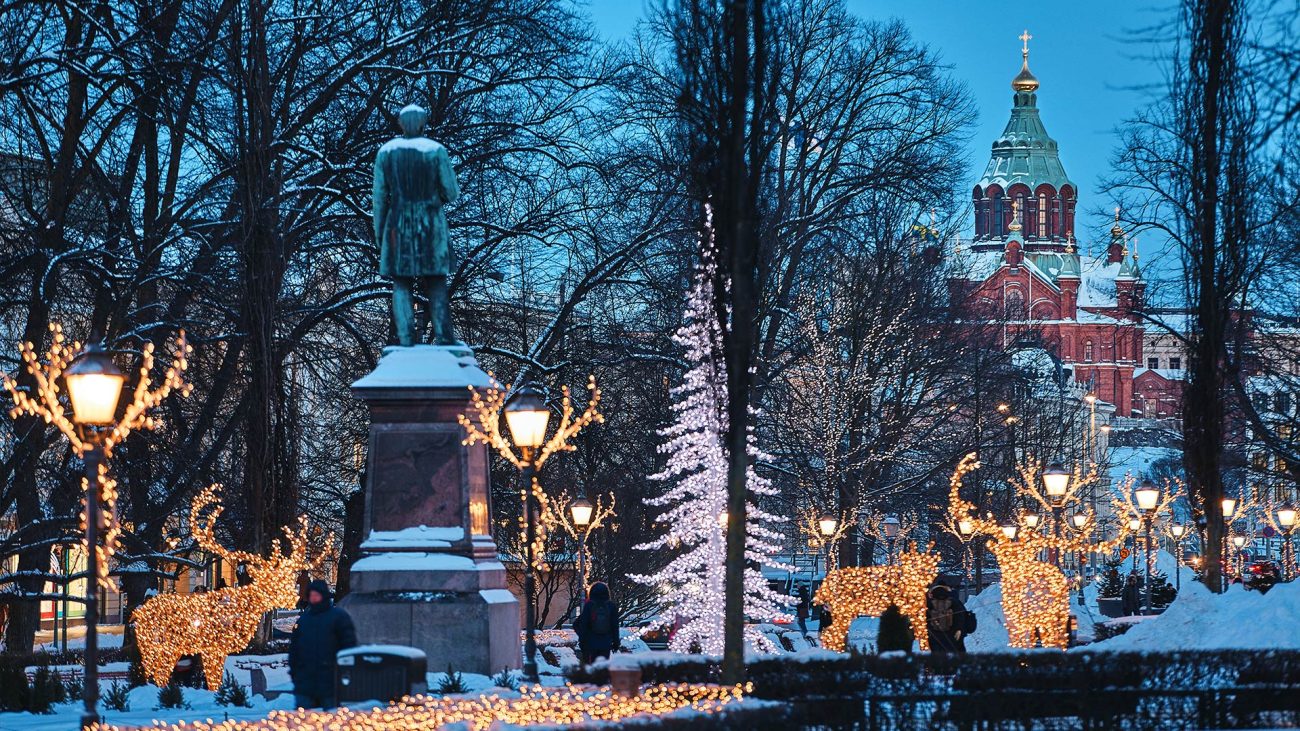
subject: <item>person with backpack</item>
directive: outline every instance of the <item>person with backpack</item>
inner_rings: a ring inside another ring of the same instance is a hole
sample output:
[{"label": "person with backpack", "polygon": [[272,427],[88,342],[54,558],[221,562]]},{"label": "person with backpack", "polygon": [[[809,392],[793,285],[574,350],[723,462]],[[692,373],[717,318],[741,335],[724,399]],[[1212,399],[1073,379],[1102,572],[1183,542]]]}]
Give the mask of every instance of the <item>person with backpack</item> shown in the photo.
[{"label": "person with backpack", "polygon": [[938,584],[929,590],[926,609],[926,622],[931,652],[966,653],[964,638],[976,630],[976,618],[952,592],[946,585]]},{"label": "person with backpack", "polygon": [[588,593],[588,598],[574,624],[574,629],[577,635],[583,663],[589,664],[602,657],[608,658],[611,652],[620,648],[619,625],[619,610],[611,599],[608,586],[603,582],[594,582]]},{"label": "person with backpack", "polygon": [[797,589],[797,597],[796,614],[797,624],[803,637],[806,639],[808,635],[807,625],[807,621],[810,616],[811,603],[808,588],[801,585]]}]

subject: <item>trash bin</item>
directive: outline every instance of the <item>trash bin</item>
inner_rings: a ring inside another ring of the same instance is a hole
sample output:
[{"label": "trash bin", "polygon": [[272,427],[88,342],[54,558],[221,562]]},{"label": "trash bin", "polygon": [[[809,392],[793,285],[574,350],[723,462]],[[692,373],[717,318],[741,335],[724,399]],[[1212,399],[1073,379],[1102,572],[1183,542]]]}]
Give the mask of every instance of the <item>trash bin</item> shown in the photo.
[{"label": "trash bin", "polygon": [[394,645],[366,645],[340,651],[337,656],[336,669],[336,697],[339,704],[371,700],[390,702],[409,695],[427,693],[427,658],[424,652],[416,648]]}]

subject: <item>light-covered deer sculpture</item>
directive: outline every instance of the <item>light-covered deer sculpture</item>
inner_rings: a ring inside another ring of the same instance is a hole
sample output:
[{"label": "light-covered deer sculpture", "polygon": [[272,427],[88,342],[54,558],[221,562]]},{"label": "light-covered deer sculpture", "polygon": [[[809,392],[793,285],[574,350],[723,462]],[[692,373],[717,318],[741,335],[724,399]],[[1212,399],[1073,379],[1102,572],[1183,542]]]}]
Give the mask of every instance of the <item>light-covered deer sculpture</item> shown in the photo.
[{"label": "light-covered deer sculpture", "polygon": [[213,528],[224,507],[219,504],[217,494],[220,486],[215,484],[203,490],[191,505],[190,526],[199,547],[236,565],[244,564],[252,581],[248,584],[218,589],[202,593],[156,595],[137,607],[131,615],[145,673],[151,682],[160,686],[167,685],[176,662],[185,655],[201,656],[208,688],[217,690],[222,680],[226,657],[244,649],[255,633],[265,613],[276,608],[293,608],[298,601],[297,578],[300,572],[318,567],[308,557],[308,532],[305,518],[301,519],[297,532],[285,529],[288,552],[284,551],[285,543],[275,539],[269,558],[224,548],[217,541]]}]

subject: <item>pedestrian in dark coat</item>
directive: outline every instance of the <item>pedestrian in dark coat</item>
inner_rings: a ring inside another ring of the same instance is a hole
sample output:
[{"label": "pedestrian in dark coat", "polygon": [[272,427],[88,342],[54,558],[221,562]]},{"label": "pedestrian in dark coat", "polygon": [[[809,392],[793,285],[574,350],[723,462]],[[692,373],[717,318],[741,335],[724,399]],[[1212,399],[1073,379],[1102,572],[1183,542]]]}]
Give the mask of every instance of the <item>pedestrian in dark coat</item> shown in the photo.
[{"label": "pedestrian in dark coat", "polygon": [[331,709],[336,706],[334,689],[336,656],[339,651],[357,646],[357,642],[354,624],[347,612],[333,605],[332,591],[324,580],[314,580],[308,584],[307,606],[300,616],[292,634],[289,655],[290,676],[293,682],[296,707]]},{"label": "pedestrian in dark coat", "polygon": [[1122,611],[1125,616],[1138,615],[1141,604],[1141,589],[1136,574],[1130,574],[1126,580],[1122,595]]},{"label": "pedestrian in dark coat", "polygon": [[602,582],[595,582],[588,591],[588,598],[573,626],[578,638],[583,663],[589,664],[602,657],[609,657],[612,651],[619,649],[621,645],[619,634],[619,610],[610,597],[608,586]]},{"label": "pedestrian in dark coat", "polygon": [[931,652],[963,653],[967,651],[964,642],[965,636],[974,631],[976,622],[974,616],[952,592],[947,586],[940,584],[931,588],[928,594],[926,610],[926,624]]},{"label": "pedestrian in dark coat", "polygon": [[797,596],[796,617],[798,626],[802,635],[806,638],[808,634],[807,625],[807,621],[810,616],[811,605],[808,588],[802,585],[797,588]]}]

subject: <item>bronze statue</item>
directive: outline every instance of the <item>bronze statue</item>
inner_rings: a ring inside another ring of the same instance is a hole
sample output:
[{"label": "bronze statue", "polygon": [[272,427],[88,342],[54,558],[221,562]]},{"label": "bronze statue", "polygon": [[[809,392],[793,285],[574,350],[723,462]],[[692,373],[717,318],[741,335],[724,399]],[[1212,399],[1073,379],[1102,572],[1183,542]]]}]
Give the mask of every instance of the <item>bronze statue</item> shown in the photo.
[{"label": "bronze statue", "polygon": [[393,279],[393,314],[399,343],[405,347],[415,344],[425,319],[416,320],[413,291],[418,279],[423,283],[429,301],[428,318],[432,321],[433,343],[440,345],[456,344],[449,307],[447,279],[452,269],[452,253],[443,205],[457,200],[459,194],[457,182],[446,148],[421,134],[429,114],[418,105],[408,105],[398,113],[402,136],[383,145],[377,154],[374,167],[373,210],[375,236],[380,245],[379,274]]}]

